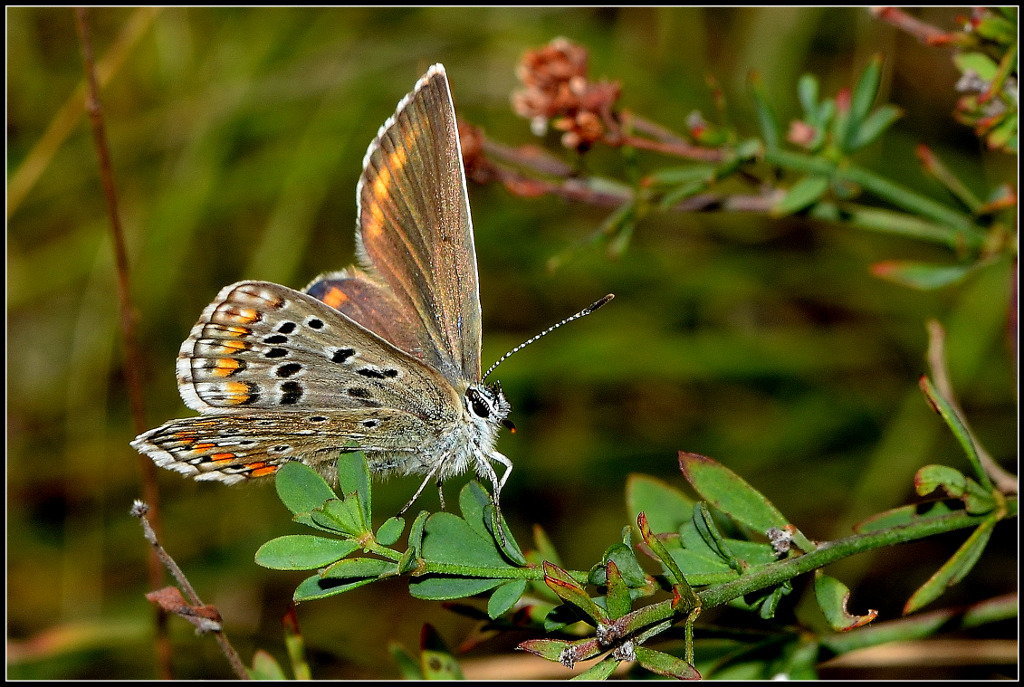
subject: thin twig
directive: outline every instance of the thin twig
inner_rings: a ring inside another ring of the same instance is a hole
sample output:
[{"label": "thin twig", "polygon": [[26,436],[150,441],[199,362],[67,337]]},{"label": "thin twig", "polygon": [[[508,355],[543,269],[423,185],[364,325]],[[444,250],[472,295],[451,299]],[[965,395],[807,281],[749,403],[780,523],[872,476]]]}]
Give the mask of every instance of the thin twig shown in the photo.
[{"label": "thin twig", "polygon": [[[193,606],[200,607],[205,606],[184,573],[160,543],[156,534],[147,517],[148,507],[144,502],[136,500],[131,509],[131,514],[139,519],[142,525],[145,539],[151,544],[152,549],[160,561],[175,578]],[[236,675],[241,679],[250,679],[249,673],[219,624],[207,624],[206,629],[215,636]]]},{"label": "thin twig", "polygon": [[[125,352],[125,375],[136,434],[146,430],[142,385],[142,367],[136,339],[134,309],[130,296],[128,263],[123,232],[119,217],[117,198],[96,77],[87,8],[75,8],[75,18],[81,44],[86,82],[86,107],[92,126],[93,138],[99,161],[99,170],[110,220],[116,264],[121,333]],[[159,673],[166,679],[171,679],[171,657],[166,614],[158,610],[156,619],[157,631],[155,639]],[[156,484],[155,465],[141,454],[139,460],[144,495],[154,513],[155,526],[159,529],[159,494]],[[150,588],[159,588],[163,583],[162,567],[156,557],[151,555],[148,562]]]},{"label": "thin twig", "polygon": [[[69,96],[51,120],[45,131],[9,175],[7,191],[7,218],[10,220],[49,165],[65,141],[77,126],[84,113],[86,86],[84,79]],[[115,40],[102,59],[97,61],[95,69],[100,87],[105,86],[114,76],[160,12],[161,8],[143,7],[134,11]]]},{"label": "thin twig", "polygon": [[911,16],[901,9],[894,7],[878,7],[870,9],[872,14],[913,36],[926,45],[934,45],[948,41],[948,33],[936,27]]}]

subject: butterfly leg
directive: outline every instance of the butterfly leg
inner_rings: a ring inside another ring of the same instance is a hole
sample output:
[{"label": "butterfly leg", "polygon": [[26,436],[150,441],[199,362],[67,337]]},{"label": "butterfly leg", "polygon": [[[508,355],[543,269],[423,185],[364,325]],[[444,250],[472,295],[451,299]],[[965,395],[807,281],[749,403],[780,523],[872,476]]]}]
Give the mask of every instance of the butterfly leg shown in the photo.
[{"label": "butterfly leg", "polygon": [[[443,463],[439,462],[427,475],[408,503],[399,511],[398,515],[404,514],[413,504],[418,498],[426,486],[436,474]],[[443,495],[442,496],[442,509],[444,508]],[[437,482],[440,488],[440,481]]]},{"label": "butterfly leg", "polygon": [[[502,524],[503,520],[500,508],[500,493],[512,469],[512,462],[502,454],[494,450],[490,454],[476,453],[478,468],[489,480],[492,485],[492,500],[498,525],[497,534],[502,545],[506,545]],[[500,480],[489,460],[500,463],[506,468]]]},{"label": "butterfly leg", "polygon": [[441,479],[437,478],[436,482],[437,486],[441,510],[444,511],[445,509],[445,500],[443,490],[443,484]]}]

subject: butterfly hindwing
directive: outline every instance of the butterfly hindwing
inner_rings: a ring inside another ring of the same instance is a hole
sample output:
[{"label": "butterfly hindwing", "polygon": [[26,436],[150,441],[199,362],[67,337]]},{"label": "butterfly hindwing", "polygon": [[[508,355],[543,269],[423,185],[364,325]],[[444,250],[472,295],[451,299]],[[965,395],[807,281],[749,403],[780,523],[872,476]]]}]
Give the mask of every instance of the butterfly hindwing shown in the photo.
[{"label": "butterfly hindwing", "polygon": [[365,452],[374,472],[397,470],[404,472],[421,469],[419,455],[430,432],[424,421],[404,411],[386,408],[307,413],[266,413],[205,416],[173,420],[136,438],[131,444],[138,450],[150,456],[157,465],[202,480],[218,480],[229,484],[271,475],[284,463],[299,460],[329,474],[338,455],[355,447]]},{"label": "butterfly hindwing", "polygon": [[386,408],[400,408],[419,416],[445,420],[458,410],[459,398],[441,374],[311,296],[270,282],[240,282],[224,288],[206,310],[179,351],[177,367],[179,391],[188,406],[205,414]]}]

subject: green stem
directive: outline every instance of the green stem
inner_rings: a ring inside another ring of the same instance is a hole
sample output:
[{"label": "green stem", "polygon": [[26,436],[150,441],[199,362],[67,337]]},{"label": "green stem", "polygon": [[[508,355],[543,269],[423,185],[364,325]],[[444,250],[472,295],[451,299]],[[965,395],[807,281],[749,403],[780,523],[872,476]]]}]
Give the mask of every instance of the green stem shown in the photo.
[{"label": "green stem", "polygon": [[[425,560],[419,574],[441,574],[480,578],[503,579],[543,580],[545,576],[541,566],[520,567],[503,566],[499,567],[476,566],[457,563],[448,563]],[[566,571],[575,581],[582,585],[587,584],[589,577],[589,573],[585,571]]]},{"label": "green stem", "polygon": [[[754,591],[770,587],[852,555],[883,547],[924,538],[938,534],[980,525],[992,514],[970,515],[963,511],[944,516],[824,543],[812,552],[765,566],[750,574],[732,582],[696,591],[704,609],[720,605]],[[1008,499],[1006,517],[1015,516],[1017,511],[1017,499]]]}]

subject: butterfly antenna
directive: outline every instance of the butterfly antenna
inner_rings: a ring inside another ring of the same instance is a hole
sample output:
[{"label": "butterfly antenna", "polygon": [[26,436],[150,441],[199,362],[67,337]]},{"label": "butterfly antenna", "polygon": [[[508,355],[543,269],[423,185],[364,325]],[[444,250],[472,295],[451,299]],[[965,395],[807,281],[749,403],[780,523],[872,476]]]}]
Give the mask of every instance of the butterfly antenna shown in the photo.
[{"label": "butterfly antenna", "polygon": [[614,298],[614,294],[608,294],[581,311],[557,323],[526,341],[517,346],[500,357],[486,372],[481,379],[484,380],[504,361],[512,355],[560,327],[575,320],[579,319],[596,311]]}]

